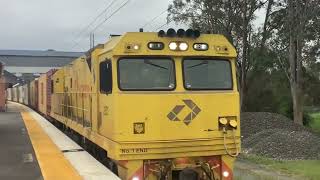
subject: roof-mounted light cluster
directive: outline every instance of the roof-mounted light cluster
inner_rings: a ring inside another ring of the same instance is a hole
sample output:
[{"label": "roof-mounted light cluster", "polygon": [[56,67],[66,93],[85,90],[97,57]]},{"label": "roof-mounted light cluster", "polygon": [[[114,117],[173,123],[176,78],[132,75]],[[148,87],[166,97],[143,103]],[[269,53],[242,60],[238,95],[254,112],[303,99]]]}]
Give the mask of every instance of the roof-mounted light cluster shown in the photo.
[{"label": "roof-mounted light cluster", "polygon": [[132,43],[127,43],[125,46],[125,52],[132,53],[132,52],[136,52],[140,51],[140,44]]},{"label": "roof-mounted light cluster", "polygon": [[165,30],[161,30],[158,32],[158,36],[161,37],[182,37],[180,38],[184,37],[191,38],[196,38],[200,37],[201,34],[200,31],[196,30],[189,29],[185,31],[184,29],[180,29],[177,31],[175,31],[175,30],[171,28],[167,30],[167,32],[163,31]]},{"label": "roof-mounted light cluster", "polygon": [[164,49],[164,43],[160,42],[149,42],[148,44],[148,48],[152,50],[160,50]]},{"label": "roof-mounted light cluster", "polygon": [[208,50],[209,46],[207,43],[195,43],[193,46],[194,49],[198,51],[204,51]]},{"label": "roof-mounted light cluster", "polygon": [[188,44],[185,42],[171,42],[169,45],[169,49],[175,51],[186,51],[188,48]]}]

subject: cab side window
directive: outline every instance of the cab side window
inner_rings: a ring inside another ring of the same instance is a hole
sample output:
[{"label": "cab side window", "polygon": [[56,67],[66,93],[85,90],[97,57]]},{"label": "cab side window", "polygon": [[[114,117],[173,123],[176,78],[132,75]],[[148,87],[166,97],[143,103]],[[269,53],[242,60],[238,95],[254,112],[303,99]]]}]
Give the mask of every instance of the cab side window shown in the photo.
[{"label": "cab side window", "polygon": [[100,63],[100,92],[105,94],[109,94],[112,93],[112,64],[110,60],[107,60]]}]

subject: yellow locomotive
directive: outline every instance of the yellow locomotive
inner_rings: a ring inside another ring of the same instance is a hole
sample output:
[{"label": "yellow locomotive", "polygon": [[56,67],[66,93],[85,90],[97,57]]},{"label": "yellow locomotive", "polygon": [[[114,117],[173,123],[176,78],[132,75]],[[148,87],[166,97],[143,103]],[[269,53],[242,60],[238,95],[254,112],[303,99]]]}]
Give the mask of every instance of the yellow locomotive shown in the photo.
[{"label": "yellow locomotive", "polygon": [[105,159],[109,162],[111,170],[117,174],[122,179],[136,180],[151,179],[174,179],[186,177],[190,179],[233,179],[233,163],[240,150],[240,129],[239,94],[237,89],[236,68],[236,51],[223,35],[201,34],[197,31],[191,30],[177,30],[170,29],[166,32],[162,31],[158,33],[146,32],[130,32],[120,36],[114,36],[106,43],[97,46],[86,54],[56,72],[52,78],[53,92],[50,116],[57,120],[100,148],[105,151]]}]

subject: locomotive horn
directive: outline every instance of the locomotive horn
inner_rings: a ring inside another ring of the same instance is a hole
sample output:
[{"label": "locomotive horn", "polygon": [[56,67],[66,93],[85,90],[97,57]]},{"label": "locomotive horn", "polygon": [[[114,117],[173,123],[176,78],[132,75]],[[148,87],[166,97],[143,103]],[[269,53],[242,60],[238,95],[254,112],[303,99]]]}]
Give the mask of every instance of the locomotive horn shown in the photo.
[{"label": "locomotive horn", "polygon": [[186,37],[191,38],[193,37],[193,30],[192,29],[188,29],[186,32]]},{"label": "locomotive horn", "polygon": [[183,29],[178,29],[177,33],[178,37],[184,37],[185,35],[185,30]]},{"label": "locomotive horn", "polygon": [[176,32],[173,28],[169,28],[171,29],[168,29],[167,34],[168,37],[175,37],[176,36]]},{"label": "locomotive horn", "polygon": [[158,33],[159,38],[160,37],[164,37],[166,33],[165,32],[164,30],[160,30]]},{"label": "locomotive horn", "polygon": [[194,35],[195,39],[196,38],[200,37],[200,33],[201,34],[199,30],[194,30],[193,34],[194,32]]}]

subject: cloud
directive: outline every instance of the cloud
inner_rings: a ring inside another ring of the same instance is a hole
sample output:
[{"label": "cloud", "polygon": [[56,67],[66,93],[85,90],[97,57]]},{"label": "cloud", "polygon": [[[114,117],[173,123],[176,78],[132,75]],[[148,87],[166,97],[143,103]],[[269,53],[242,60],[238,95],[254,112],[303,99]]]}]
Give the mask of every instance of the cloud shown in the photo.
[{"label": "cloud", "polygon": [[[0,41],[1,39],[0,49],[42,49],[73,50],[77,51],[89,49],[89,30],[79,35],[82,29],[92,21],[94,17],[112,2],[112,0],[96,0],[92,1],[86,0],[31,0],[26,1],[20,0],[11,0],[9,1],[1,1],[0,4],[1,9],[0,14],[0,21],[1,25],[0,32]],[[105,41],[110,34],[120,34],[129,31],[136,31],[148,21],[166,9],[171,0],[131,0],[128,4],[105,23],[95,31],[97,42]],[[113,7],[105,14],[98,19],[98,20],[91,28],[102,21],[126,0],[117,0]],[[145,29],[149,30],[162,24],[167,20],[165,14]],[[79,42],[77,46],[72,49],[76,42]]]}]

